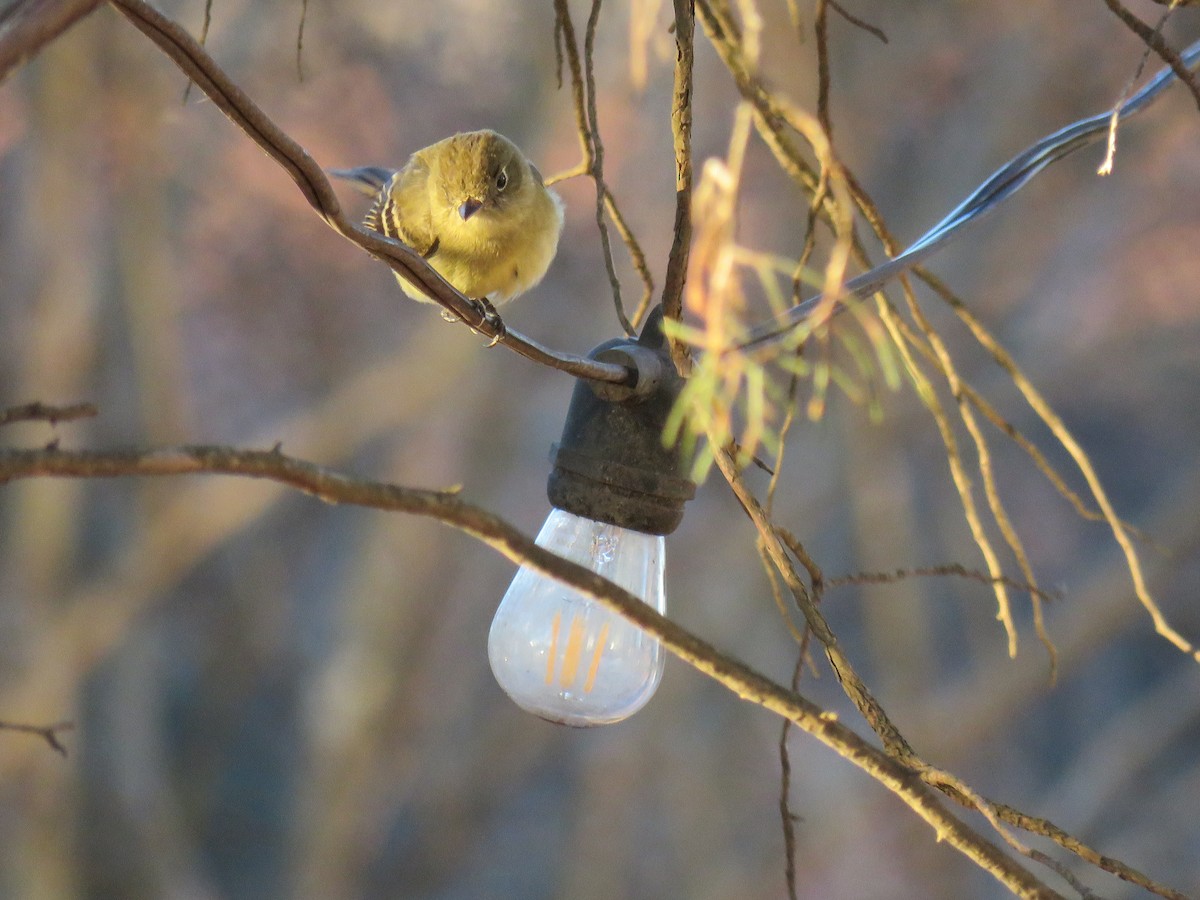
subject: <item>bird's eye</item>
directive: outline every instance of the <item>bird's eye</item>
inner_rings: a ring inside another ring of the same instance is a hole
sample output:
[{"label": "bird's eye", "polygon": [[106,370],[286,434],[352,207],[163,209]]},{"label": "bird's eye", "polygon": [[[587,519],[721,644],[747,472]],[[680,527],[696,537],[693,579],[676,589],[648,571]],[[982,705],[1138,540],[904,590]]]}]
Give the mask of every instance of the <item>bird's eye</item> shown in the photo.
[{"label": "bird's eye", "polygon": [[501,169],[495,180],[495,184],[498,191],[503,191],[507,186],[509,181],[506,169]]}]

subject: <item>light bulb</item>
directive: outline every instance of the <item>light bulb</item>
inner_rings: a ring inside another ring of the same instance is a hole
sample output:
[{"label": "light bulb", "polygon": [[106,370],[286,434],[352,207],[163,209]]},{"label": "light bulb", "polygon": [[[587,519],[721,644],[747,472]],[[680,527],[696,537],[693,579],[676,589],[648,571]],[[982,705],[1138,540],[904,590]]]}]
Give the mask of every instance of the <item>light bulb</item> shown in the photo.
[{"label": "light bulb", "polygon": [[[522,708],[550,721],[575,726],[592,726],[620,721],[640,709],[655,692],[663,673],[664,651],[657,640],[600,603],[527,567],[521,567],[500,603],[490,629],[488,647],[490,666],[501,688]],[[665,613],[664,572],[665,538],[584,518],[554,508],[535,541],[539,546],[587,567],[641,598],[660,613]]]}]

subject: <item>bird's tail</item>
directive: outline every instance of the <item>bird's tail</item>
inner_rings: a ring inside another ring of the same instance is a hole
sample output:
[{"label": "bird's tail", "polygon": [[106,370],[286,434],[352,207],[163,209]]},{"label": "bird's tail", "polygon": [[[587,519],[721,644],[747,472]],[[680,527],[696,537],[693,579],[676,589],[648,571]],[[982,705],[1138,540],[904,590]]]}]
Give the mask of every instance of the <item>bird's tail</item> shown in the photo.
[{"label": "bird's tail", "polygon": [[365,195],[374,197],[379,193],[395,174],[395,170],[376,166],[365,166],[348,169],[326,169],[327,174],[350,182],[358,190]]}]

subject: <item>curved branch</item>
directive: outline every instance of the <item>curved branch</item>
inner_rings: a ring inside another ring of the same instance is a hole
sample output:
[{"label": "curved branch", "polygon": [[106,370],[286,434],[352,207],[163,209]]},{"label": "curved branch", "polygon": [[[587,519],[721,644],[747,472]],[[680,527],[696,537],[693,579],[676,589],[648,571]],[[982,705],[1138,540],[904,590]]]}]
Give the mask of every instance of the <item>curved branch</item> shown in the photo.
[{"label": "curved branch", "polygon": [[0,83],[4,80],[10,73],[36,54],[44,45],[52,41],[78,20],[91,12],[103,0],[18,0],[0,12]]},{"label": "curved branch", "polygon": [[37,477],[86,478],[210,473],[262,478],[285,484],[328,502],[404,512],[431,518],[472,535],[514,562],[562,582],[616,611],[659,640],[671,652],[740,697],[785,717],[889,789],[935,830],[937,837],[953,846],[1019,896],[1031,898],[1060,897],[992,843],[948,811],[914,771],[872,745],[828,713],[799,694],[780,685],[668,619],[629,593],[589,570],[538,547],[531,538],[497,516],[448,492],[423,490],[358,479],[284,454],[278,450],[255,451],[216,446],[181,446],[155,450],[67,451],[57,449],[0,451],[0,482]]},{"label": "curved branch", "polygon": [[327,177],[306,150],[275,124],[219,66],[184,28],[142,0],[110,0],[111,5],[160,48],[216,105],[236,125],[286,171],[322,219],[338,233],[384,263],[468,326],[531,360],[589,380],[623,384],[631,383],[635,374],[623,366],[595,361],[577,355],[554,351],[510,329],[502,328],[479,304],[454,289],[417,252],[403,244],[363,228],[347,218]]}]

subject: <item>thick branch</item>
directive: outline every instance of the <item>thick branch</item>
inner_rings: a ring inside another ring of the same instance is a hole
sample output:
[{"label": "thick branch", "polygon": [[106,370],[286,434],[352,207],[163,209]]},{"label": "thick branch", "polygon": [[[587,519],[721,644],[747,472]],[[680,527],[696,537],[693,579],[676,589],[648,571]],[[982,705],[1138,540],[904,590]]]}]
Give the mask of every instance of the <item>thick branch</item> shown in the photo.
[{"label": "thick branch", "polygon": [[243,451],[218,446],[186,446],[149,451],[131,450],[101,452],[52,450],[0,450],[0,482],[42,476],[83,478],[211,473],[263,478],[286,484],[329,502],[405,512],[432,518],[472,535],[511,560],[564,583],[610,607],[661,641],[671,652],[739,696],[788,719],[891,790],[934,829],[939,840],[947,841],[1021,897],[1048,898],[1059,897],[984,837],[946,810],[914,772],[872,745],[804,697],[776,683],[669,620],[631,594],[593,572],[536,546],[533,540],[497,516],[446,492],[420,490],[358,479],[287,456],[278,451]]}]

